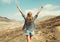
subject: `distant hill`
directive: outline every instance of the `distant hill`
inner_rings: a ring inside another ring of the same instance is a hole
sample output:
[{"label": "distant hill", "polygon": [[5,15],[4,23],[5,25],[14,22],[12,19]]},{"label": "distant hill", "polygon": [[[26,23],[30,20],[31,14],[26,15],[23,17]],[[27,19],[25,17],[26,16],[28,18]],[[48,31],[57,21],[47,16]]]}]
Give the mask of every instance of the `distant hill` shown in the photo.
[{"label": "distant hill", "polygon": [[17,20],[6,18],[8,17],[4,17],[0,16],[0,21],[11,22],[22,22]]},{"label": "distant hill", "polygon": [[0,16],[0,21],[7,21],[5,22],[12,21],[6,17],[4,17]]}]

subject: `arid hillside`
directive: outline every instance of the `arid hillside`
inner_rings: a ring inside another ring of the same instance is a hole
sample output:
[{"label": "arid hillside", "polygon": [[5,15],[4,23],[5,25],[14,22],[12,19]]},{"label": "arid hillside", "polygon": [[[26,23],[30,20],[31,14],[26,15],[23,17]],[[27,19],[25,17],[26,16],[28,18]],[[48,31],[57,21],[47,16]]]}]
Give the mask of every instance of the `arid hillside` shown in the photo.
[{"label": "arid hillside", "polygon": [[[44,16],[45,20],[43,20],[42,19],[44,18],[40,19],[38,20],[40,21],[37,20],[35,21],[36,27],[35,33],[36,31],[36,33],[33,37],[32,41],[35,42],[60,42],[60,16],[55,16],[51,18],[49,17],[47,20]],[[13,21],[9,22],[2,22],[1,20],[0,25],[0,42],[26,42],[26,39],[24,31],[21,31],[23,24],[22,22],[17,22],[19,21],[11,22]],[[41,22],[40,20],[41,20],[42,20]]]},{"label": "arid hillside", "polygon": [[[38,33],[37,33],[39,35],[39,32],[41,34],[41,38],[40,39],[42,38],[42,40],[39,40],[43,42],[60,42],[60,16],[56,16],[56,17],[51,18],[42,22],[42,21],[39,21],[36,27],[38,27],[36,28],[37,30],[36,30]],[[42,37],[42,36],[44,36]],[[38,37],[39,37],[39,36]],[[43,37],[44,37],[44,38]]]},{"label": "arid hillside", "polygon": [[6,17],[1,17],[0,15],[0,21],[8,21],[6,22],[11,21],[11,20]]}]

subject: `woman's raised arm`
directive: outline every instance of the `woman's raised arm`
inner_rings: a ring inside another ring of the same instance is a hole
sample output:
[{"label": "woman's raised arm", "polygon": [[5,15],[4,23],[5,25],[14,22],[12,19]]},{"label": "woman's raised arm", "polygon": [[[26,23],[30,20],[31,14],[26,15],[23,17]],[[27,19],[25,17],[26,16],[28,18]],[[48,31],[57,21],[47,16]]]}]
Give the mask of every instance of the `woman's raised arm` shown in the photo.
[{"label": "woman's raised arm", "polygon": [[41,7],[38,11],[36,15],[34,17],[34,21],[38,16],[38,14],[42,11],[43,7],[42,5]]},{"label": "woman's raised arm", "polygon": [[25,16],[18,4],[16,4],[17,7],[19,11],[22,15],[24,18],[25,20]]},{"label": "woman's raised arm", "polygon": [[43,6],[40,6],[42,7],[38,10],[37,15],[43,10]]}]

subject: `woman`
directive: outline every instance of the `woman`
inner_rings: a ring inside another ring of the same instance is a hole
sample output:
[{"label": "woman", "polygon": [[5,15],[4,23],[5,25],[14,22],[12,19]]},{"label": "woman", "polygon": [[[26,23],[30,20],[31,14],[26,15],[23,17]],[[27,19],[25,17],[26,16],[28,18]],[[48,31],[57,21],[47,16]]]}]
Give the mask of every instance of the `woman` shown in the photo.
[{"label": "woman", "polygon": [[31,11],[27,13],[27,17],[25,17],[25,16],[21,10],[18,6],[17,4],[17,8],[19,9],[19,11],[22,15],[25,20],[25,22],[22,30],[26,29],[26,34],[27,42],[31,42],[32,36],[34,35],[35,25],[34,23],[35,19],[39,16],[38,15],[43,8],[43,7],[42,5],[41,9],[39,9],[37,13],[33,18],[32,13]]}]

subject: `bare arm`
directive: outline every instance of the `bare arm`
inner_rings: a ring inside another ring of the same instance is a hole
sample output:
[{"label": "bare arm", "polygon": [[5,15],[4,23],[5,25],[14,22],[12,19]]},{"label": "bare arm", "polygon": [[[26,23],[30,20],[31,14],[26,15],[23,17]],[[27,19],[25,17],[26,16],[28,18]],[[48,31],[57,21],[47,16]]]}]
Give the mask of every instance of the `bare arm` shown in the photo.
[{"label": "bare arm", "polygon": [[22,11],[20,7],[19,9],[19,5],[17,3],[16,5],[19,11],[22,15],[24,18],[25,20],[25,16]]},{"label": "bare arm", "polygon": [[34,21],[38,16],[38,14],[42,11],[43,7],[42,5],[41,7],[38,11],[36,15],[34,17]]},{"label": "bare arm", "polygon": [[43,6],[40,6],[42,7],[38,10],[37,15],[43,10]]}]

